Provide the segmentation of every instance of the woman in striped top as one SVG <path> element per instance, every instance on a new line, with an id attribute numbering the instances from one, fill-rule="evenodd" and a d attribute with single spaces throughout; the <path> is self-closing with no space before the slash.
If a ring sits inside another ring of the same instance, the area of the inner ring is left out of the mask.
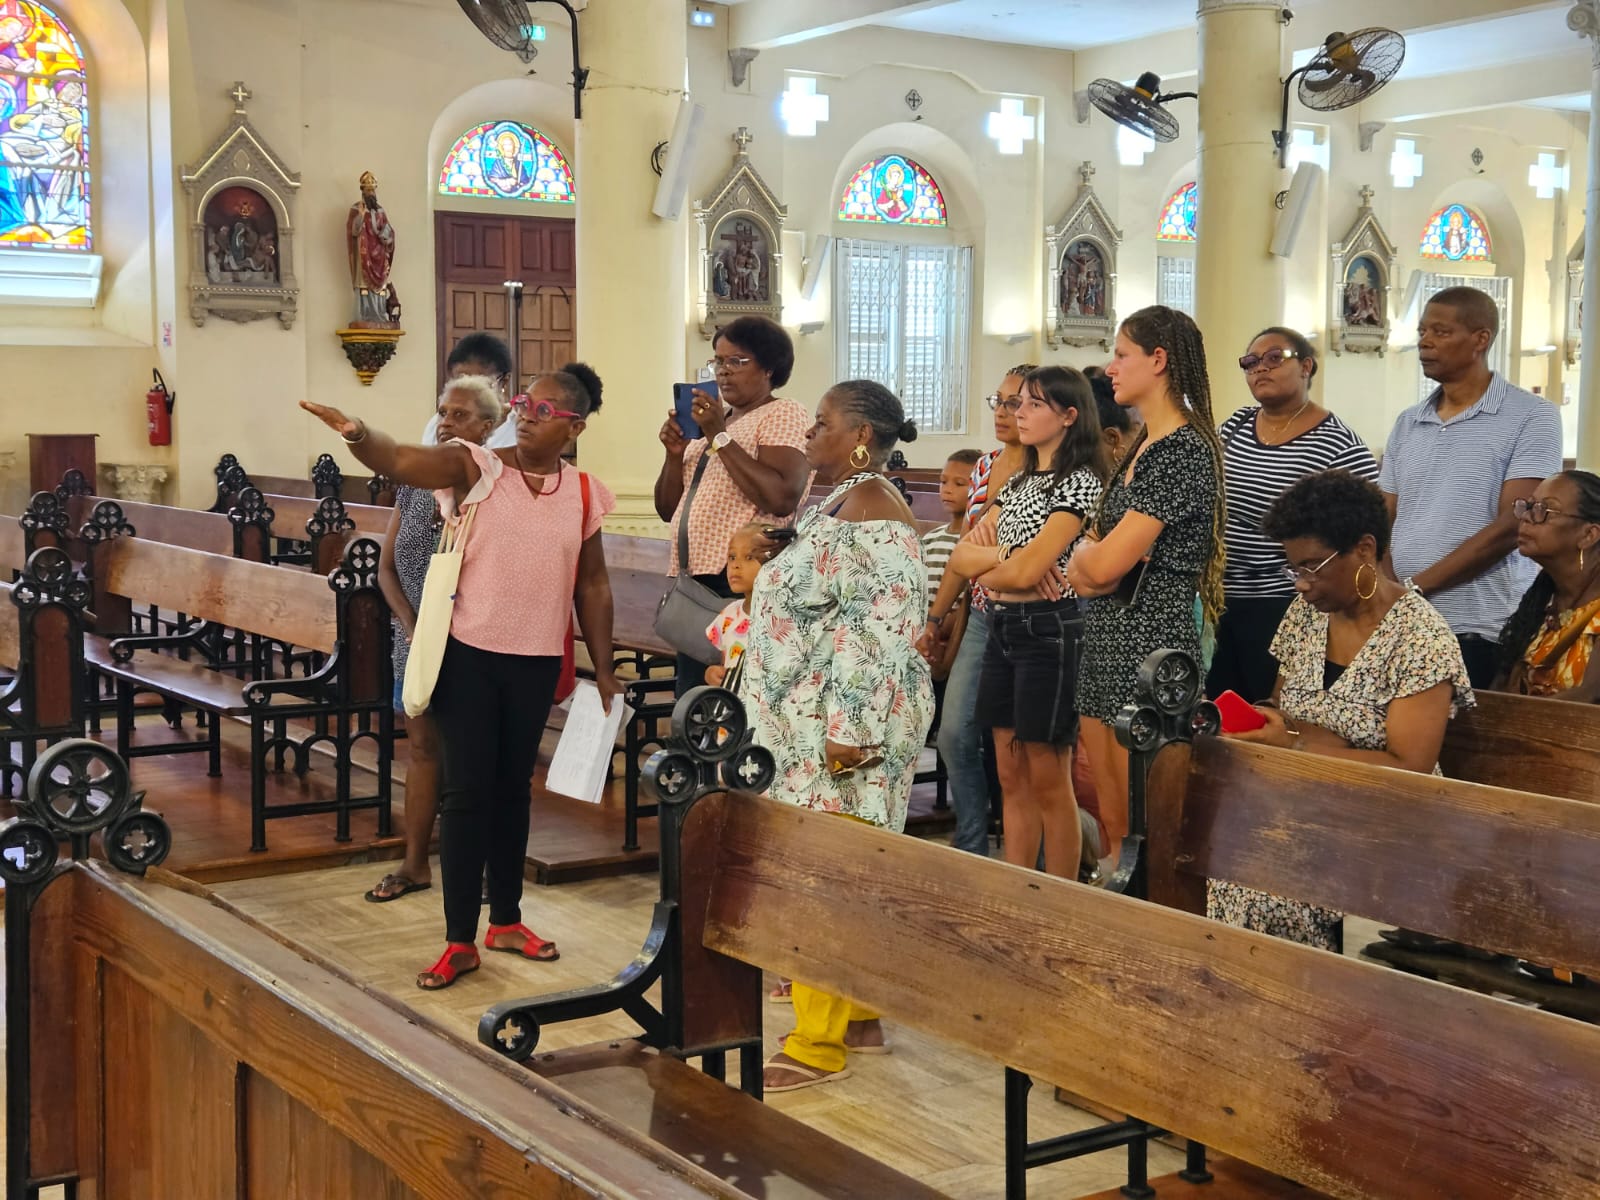
<path id="1" fill-rule="evenodd" d="M 1375 483 L 1379 472 L 1371 451 L 1346 424 L 1310 397 L 1310 387 L 1319 367 L 1310 342 L 1295 330 L 1272 326 L 1256 336 L 1239 362 L 1255 403 L 1242 408 L 1224 420 L 1219 431 L 1223 446 L 1226 503 L 1224 595 L 1227 605 L 1216 627 L 1216 646 L 1207 677 L 1207 693 L 1213 698 L 1230 689 L 1252 703 L 1271 695 L 1280 667 L 1270 651 L 1271 641 L 1296 592 L 1284 573 L 1285 559 L 1281 545 L 1263 533 L 1263 521 L 1272 503 L 1300 479 L 1325 470 L 1341 469 Z"/>

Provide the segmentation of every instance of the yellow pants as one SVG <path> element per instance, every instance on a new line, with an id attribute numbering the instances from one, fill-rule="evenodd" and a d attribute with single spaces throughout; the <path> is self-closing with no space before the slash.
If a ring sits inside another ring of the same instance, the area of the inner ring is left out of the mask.
<path id="1" fill-rule="evenodd" d="M 847 1055 L 844 1039 L 848 1023 L 879 1019 L 879 1014 L 864 1008 L 847 999 L 807 986 L 796 980 L 790 986 L 797 1022 L 796 1029 L 786 1038 L 783 1053 L 796 1061 L 818 1070 L 836 1071 L 845 1068 Z M 848 814 L 838 814 L 849 820 L 862 820 Z"/>

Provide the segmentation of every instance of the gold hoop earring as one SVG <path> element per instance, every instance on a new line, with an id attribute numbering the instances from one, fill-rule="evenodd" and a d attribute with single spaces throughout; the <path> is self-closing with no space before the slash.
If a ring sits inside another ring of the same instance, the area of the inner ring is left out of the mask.
<path id="1" fill-rule="evenodd" d="M 871 463 L 871 454 L 863 444 L 859 444 L 850 452 L 849 463 L 858 470 L 864 469 Z"/>
<path id="2" fill-rule="evenodd" d="M 1354 582 L 1356 593 L 1359 599 L 1364 600 L 1371 599 L 1376 592 L 1379 578 L 1377 569 L 1372 563 L 1363 563 L 1356 569 Z M 1363 593 L 1360 586 L 1361 571 L 1368 568 L 1372 569 L 1374 573 L 1370 589 Z"/>
<path id="3" fill-rule="evenodd" d="M 1579 548 L 1579 562 L 1580 572 L 1584 571 L 1584 552 L 1581 546 Z"/>

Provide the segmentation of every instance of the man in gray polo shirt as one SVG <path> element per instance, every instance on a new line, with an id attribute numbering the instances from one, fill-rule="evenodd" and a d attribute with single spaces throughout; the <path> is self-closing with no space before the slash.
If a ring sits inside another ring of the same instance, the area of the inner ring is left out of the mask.
<path id="1" fill-rule="evenodd" d="M 1440 385 L 1427 400 L 1405 411 L 1397 420 L 1387 443 L 1379 480 L 1392 518 L 1391 557 L 1394 576 L 1419 588 L 1448 621 L 1458 638 L 1473 686 L 1489 686 L 1496 672 L 1498 635 L 1538 569 L 1516 551 L 1517 523 L 1512 511 L 1515 500 L 1529 498 L 1540 481 L 1561 470 L 1562 432 L 1557 407 L 1516 387 L 1489 369 L 1485 357 L 1498 332 L 1498 311 L 1491 297 L 1475 288 L 1457 287 L 1441 291 L 1427 303 L 1419 327 L 1419 356 L 1424 374 Z"/>

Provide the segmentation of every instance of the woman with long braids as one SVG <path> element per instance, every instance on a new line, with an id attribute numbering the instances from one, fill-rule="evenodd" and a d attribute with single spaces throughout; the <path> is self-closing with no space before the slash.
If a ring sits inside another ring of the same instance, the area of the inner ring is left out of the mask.
<path id="1" fill-rule="evenodd" d="M 1588 703 L 1600 700 L 1600 671 L 1593 651 L 1600 634 L 1600 476 L 1585 470 L 1566 470 L 1543 481 L 1529 499 L 1515 502 L 1519 551 L 1542 567 L 1500 636 L 1501 666 L 1495 689 Z"/>
<path id="2" fill-rule="evenodd" d="M 832 492 L 800 518 L 793 542 L 764 565 L 755 584 L 741 693 L 751 711 L 756 740 L 772 752 L 778 769 L 768 794 L 774 799 L 902 832 L 917 761 L 933 717 L 933 692 L 928 665 L 913 648 L 928 609 L 927 580 L 914 515 L 881 472 L 896 443 L 917 436 L 897 397 L 878 383 L 858 380 L 837 384 L 823 397 L 806 438 L 806 461 Z M 795 980 L 791 988 L 797 1026 L 763 1071 L 766 1093 L 797 1089 L 847 1077 L 846 1051 L 885 1053 L 884 1036 L 876 1014 Z"/>
<path id="3" fill-rule="evenodd" d="M 1137 408 L 1144 425 L 1112 475 L 1097 512 L 1069 564 L 1066 580 L 1078 595 L 1088 597 L 1083 657 L 1078 676 L 1077 705 L 1084 720 L 1079 735 L 1086 746 L 1113 858 L 1127 829 L 1128 759 L 1110 725 L 1122 707 L 1132 701 L 1138 668 L 1153 651 L 1181 649 L 1201 660 L 1201 633 L 1194 609 L 1198 592 L 1204 622 L 1214 625 L 1223 606 L 1224 518 L 1222 448 L 1213 419 L 1203 340 L 1188 315 L 1159 305 L 1134 312 L 1120 327 L 1108 371 L 1118 404 Z"/>

